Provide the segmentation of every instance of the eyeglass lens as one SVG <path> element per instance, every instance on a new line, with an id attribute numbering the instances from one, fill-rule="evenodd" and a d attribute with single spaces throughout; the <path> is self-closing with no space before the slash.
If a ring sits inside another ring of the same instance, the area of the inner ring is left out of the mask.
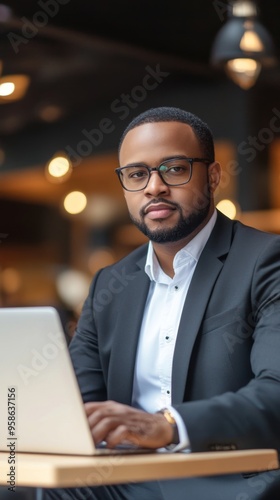
<path id="1" fill-rule="evenodd" d="M 189 161 L 185 159 L 172 159 L 165 162 L 157 168 L 159 174 L 166 184 L 171 185 L 180 185 L 189 181 L 191 174 L 191 165 Z M 121 169 L 121 179 L 125 188 L 129 190 L 140 190 L 146 187 L 148 183 L 150 175 L 149 168 L 143 165 L 127 167 Z"/>

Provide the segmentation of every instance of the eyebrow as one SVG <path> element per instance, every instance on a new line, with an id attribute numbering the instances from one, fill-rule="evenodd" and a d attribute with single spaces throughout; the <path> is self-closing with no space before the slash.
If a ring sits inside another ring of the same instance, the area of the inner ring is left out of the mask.
<path id="1" fill-rule="evenodd" d="M 164 157 L 160 160 L 159 165 L 160 165 L 166 161 L 173 159 L 184 159 L 191 158 L 184 155 L 170 155 L 172 156 Z M 146 162 L 142 162 L 138 161 L 140 162 L 136 162 L 125 165 L 120 168 L 128 167 L 132 167 L 136 166 L 141 165 L 149 167 L 149 166 Z"/>

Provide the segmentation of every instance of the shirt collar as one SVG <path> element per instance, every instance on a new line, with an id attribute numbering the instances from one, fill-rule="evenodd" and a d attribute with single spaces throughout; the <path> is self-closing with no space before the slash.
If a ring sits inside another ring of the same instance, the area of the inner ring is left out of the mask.
<path id="1" fill-rule="evenodd" d="M 173 264 L 175 275 L 177 270 L 183 266 L 191 260 L 197 262 L 208 239 L 211 233 L 216 221 L 217 217 L 217 211 L 215 210 L 213 214 L 207 223 L 197 235 L 179 251 L 176 254 L 173 261 Z M 154 251 L 153 246 L 151 242 L 149 242 L 148 250 L 147 255 L 145 267 L 145 271 L 151 281 L 158 281 L 160 276 L 163 272 L 160 266 Z"/>

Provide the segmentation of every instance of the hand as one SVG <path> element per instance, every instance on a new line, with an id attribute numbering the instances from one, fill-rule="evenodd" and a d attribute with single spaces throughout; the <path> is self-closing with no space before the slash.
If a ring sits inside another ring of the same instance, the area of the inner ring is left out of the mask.
<path id="1" fill-rule="evenodd" d="M 97 444 L 102 441 L 106 441 L 109 448 L 113 448 L 117 445 L 124 442 L 130 442 L 139 447 L 145 447 L 154 449 L 167 446 L 172 442 L 173 432 L 172 426 L 166 420 L 162 414 L 152 414 L 112 401 L 94 402 L 85 403 L 85 409 L 94 442 Z"/>

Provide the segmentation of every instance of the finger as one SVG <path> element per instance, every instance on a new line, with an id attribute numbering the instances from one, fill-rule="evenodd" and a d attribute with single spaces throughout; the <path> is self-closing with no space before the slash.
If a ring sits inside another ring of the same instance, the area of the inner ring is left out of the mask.
<path id="1" fill-rule="evenodd" d="M 110 401 L 106 402 L 94 403 L 88 403 L 86 407 L 86 412 L 90 426 L 91 428 L 95 426 L 98 422 L 104 418 L 109 417 L 119 417 L 124 423 L 130 418 L 139 418 L 139 413 L 141 413 L 141 417 L 145 412 L 137 410 L 126 405 Z"/>
<path id="2" fill-rule="evenodd" d="M 112 432 L 119 427 L 123 425 L 123 420 L 118 417 L 114 416 L 109 416 L 111 417 L 105 417 L 99 420 L 98 422 L 91 426 L 91 431 L 94 442 L 98 443 L 102 441 L 107 441 L 110 434 Z"/>
<path id="3" fill-rule="evenodd" d="M 98 411 L 94 415 L 89 417 L 91 431 L 94 441 L 98 443 L 104 440 L 110 443 L 110 446 L 115 446 L 126 439 L 138 445 L 140 442 L 140 436 L 145 438 L 144 431 L 141 424 L 133 418 L 134 419 L 124 419 L 123 416 L 113 415 L 109 415 L 99 418 Z"/>
<path id="4" fill-rule="evenodd" d="M 106 440 L 111 448 L 125 439 L 139 446 L 153 448 L 159 448 L 165 446 L 171 442 L 173 430 L 169 424 L 162 415 L 156 414 L 150 414 L 122 404 L 110 401 L 110 402 L 87 403 L 88 421 L 95 444 Z"/>
<path id="5" fill-rule="evenodd" d="M 95 409 L 89 413 L 87 417 L 90 428 L 92 429 L 103 422 L 103 425 L 109 427 L 111 421 L 113 426 L 115 421 L 121 421 L 123 417 L 122 417 L 115 413 L 114 412 L 112 408 L 108 408 L 100 407 Z"/>
<path id="6" fill-rule="evenodd" d="M 101 408 L 107 404 L 107 402 L 88 402 L 83 404 L 85 409 L 86 415 L 89 415 L 95 411 Z"/>
<path id="7" fill-rule="evenodd" d="M 104 434 L 99 434 L 100 429 L 94 429 L 93 433 L 95 438 L 95 442 L 97 443 L 102 441 L 106 441 L 108 448 L 114 448 L 118 445 L 123 444 L 127 445 L 129 444 L 138 447 L 143 446 L 137 432 L 133 432 L 129 429 L 128 429 L 126 425 L 120 424 L 115 428 L 111 431 L 109 431 L 106 435 Z M 103 439 L 100 437 L 103 435 Z"/>
<path id="8" fill-rule="evenodd" d="M 113 448 L 119 444 L 126 443 L 130 443 L 138 447 L 145 446 L 155 448 L 154 443 L 150 443 L 150 439 L 148 439 L 143 425 L 139 421 L 129 420 L 125 422 L 121 419 L 114 417 L 108 417 L 99 422 L 92 430 L 92 434 L 95 442 L 99 442 L 103 440 L 107 442 L 108 447 Z"/>
<path id="9" fill-rule="evenodd" d="M 106 437 L 107 446 L 110 448 L 114 448 L 115 447 L 119 444 L 126 442 L 132 442 L 128 440 L 129 433 L 127 428 L 125 425 L 121 424 L 116 428 L 108 433 Z"/>

